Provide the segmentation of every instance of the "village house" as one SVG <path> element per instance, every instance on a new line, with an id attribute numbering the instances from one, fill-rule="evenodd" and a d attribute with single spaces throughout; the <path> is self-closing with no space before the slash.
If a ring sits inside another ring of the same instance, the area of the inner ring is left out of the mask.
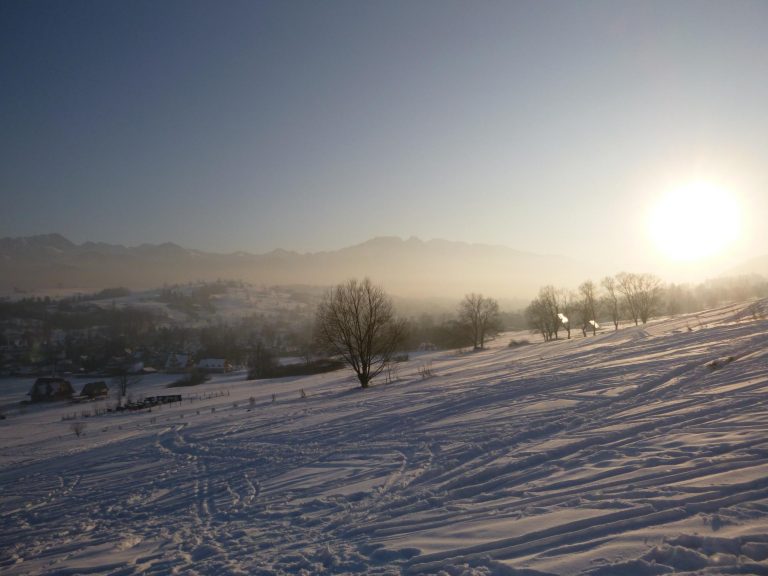
<path id="1" fill-rule="evenodd" d="M 70 399 L 75 392 L 70 382 L 60 377 L 41 377 L 35 381 L 29 394 L 32 402 L 36 402 L 67 399 Z"/>
<path id="2" fill-rule="evenodd" d="M 232 371 L 232 366 L 226 359 L 220 358 L 204 358 L 199 361 L 196 367 L 201 371 L 211 373 L 226 373 Z"/>
<path id="3" fill-rule="evenodd" d="M 81 390 L 80 397 L 89 399 L 106 398 L 108 395 L 109 389 L 104 381 L 86 383 Z"/>
<path id="4" fill-rule="evenodd" d="M 167 358 L 164 369 L 169 373 L 184 372 L 192 366 L 192 359 L 189 354 L 177 353 L 172 353 Z"/>

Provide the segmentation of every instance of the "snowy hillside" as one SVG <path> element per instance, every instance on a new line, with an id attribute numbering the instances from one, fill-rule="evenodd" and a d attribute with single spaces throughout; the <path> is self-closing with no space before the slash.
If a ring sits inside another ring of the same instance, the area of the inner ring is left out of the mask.
<path id="1" fill-rule="evenodd" d="M 510 334 L 480 353 L 439 352 L 416 356 L 398 366 L 396 381 L 361 391 L 347 371 L 297 379 L 245 382 L 242 374 L 221 376 L 197 388 L 165 390 L 163 377 L 146 378 L 132 394 L 179 393 L 194 398 L 153 412 L 88 417 L 84 436 L 77 437 L 62 417 L 84 408 L 63 404 L 10 410 L 0 424 L 0 571 L 4 574 L 438 574 L 539 574 L 644 575 L 670 573 L 711 574 L 768 574 L 768 320 L 768 302 L 756 314 L 740 305 L 566 341 L 506 348 Z M 24 398 L 29 382 L 0 381 L 0 405 L 9 406 Z"/>
<path id="2" fill-rule="evenodd" d="M 198 327 L 209 325 L 234 324 L 249 316 L 260 316 L 267 319 L 286 318 L 312 318 L 313 306 L 325 290 L 316 288 L 296 287 L 267 287 L 238 282 L 218 282 L 214 283 L 193 283 L 174 287 L 170 290 L 179 297 L 176 302 L 167 298 L 166 290 L 156 289 L 132 293 L 125 296 L 86 301 L 87 304 L 104 308 L 135 309 L 154 312 L 161 318 L 172 324 Z"/>

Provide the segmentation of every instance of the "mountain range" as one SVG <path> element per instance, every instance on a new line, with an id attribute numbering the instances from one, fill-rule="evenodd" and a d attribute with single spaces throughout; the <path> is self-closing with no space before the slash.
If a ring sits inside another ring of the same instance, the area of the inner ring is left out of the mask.
<path id="1" fill-rule="evenodd" d="M 0 291 L 28 292 L 55 289 L 71 291 L 91 291 L 120 286 L 132 289 L 154 288 L 167 284 L 224 279 L 235 279 L 263 285 L 331 285 L 352 277 L 369 277 L 395 295 L 414 297 L 459 297 L 468 292 L 481 292 L 501 298 L 528 298 L 545 283 L 572 286 L 589 277 L 589 272 L 579 263 L 564 257 L 523 252 L 506 247 L 437 240 L 424 241 L 417 238 L 378 237 L 357 245 L 334 251 L 302 253 L 278 250 L 263 254 L 240 252 L 221 254 L 188 249 L 172 243 L 144 244 L 133 247 L 96 242 L 74 243 L 58 233 L 33 236 L 0 239 Z"/>

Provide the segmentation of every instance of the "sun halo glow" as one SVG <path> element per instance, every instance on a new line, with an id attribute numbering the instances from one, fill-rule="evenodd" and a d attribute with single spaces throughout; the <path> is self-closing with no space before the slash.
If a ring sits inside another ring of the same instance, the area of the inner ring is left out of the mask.
<path id="1" fill-rule="evenodd" d="M 670 260 L 685 262 L 695 261 L 720 254 L 738 238 L 741 230 L 740 210 L 736 201 L 727 191 L 709 183 L 697 182 L 672 189 L 658 202 L 651 212 L 649 222 L 649 232 L 651 239 L 658 251 Z"/>

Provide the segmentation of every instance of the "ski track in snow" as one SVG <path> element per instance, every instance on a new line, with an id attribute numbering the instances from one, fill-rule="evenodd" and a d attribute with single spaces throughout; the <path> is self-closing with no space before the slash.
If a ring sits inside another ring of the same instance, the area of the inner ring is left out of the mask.
<path id="1" fill-rule="evenodd" d="M 204 385 L 203 391 L 226 386 L 232 395 L 188 402 L 151 413 L 92 416 L 85 436 L 76 439 L 61 419 L 68 406 L 31 407 L 1 422 L 0 468 L 0 572 L 4 574 L 361 574 L 579 574 L 600 576 L 662 574 L 768 574 L 768 321 L 751 318 L 743 304 L 581 338 L 506 348 L 502 337 L 488 350 L 475 353 L 439 352 L 418 356 L 398 367 L 399 381 L 361 392 L 345 372 L 281 381 L 247 382 L 231 377 Z M 429 361 L 434 375 L 422 380 L 417 368 Z"/>

